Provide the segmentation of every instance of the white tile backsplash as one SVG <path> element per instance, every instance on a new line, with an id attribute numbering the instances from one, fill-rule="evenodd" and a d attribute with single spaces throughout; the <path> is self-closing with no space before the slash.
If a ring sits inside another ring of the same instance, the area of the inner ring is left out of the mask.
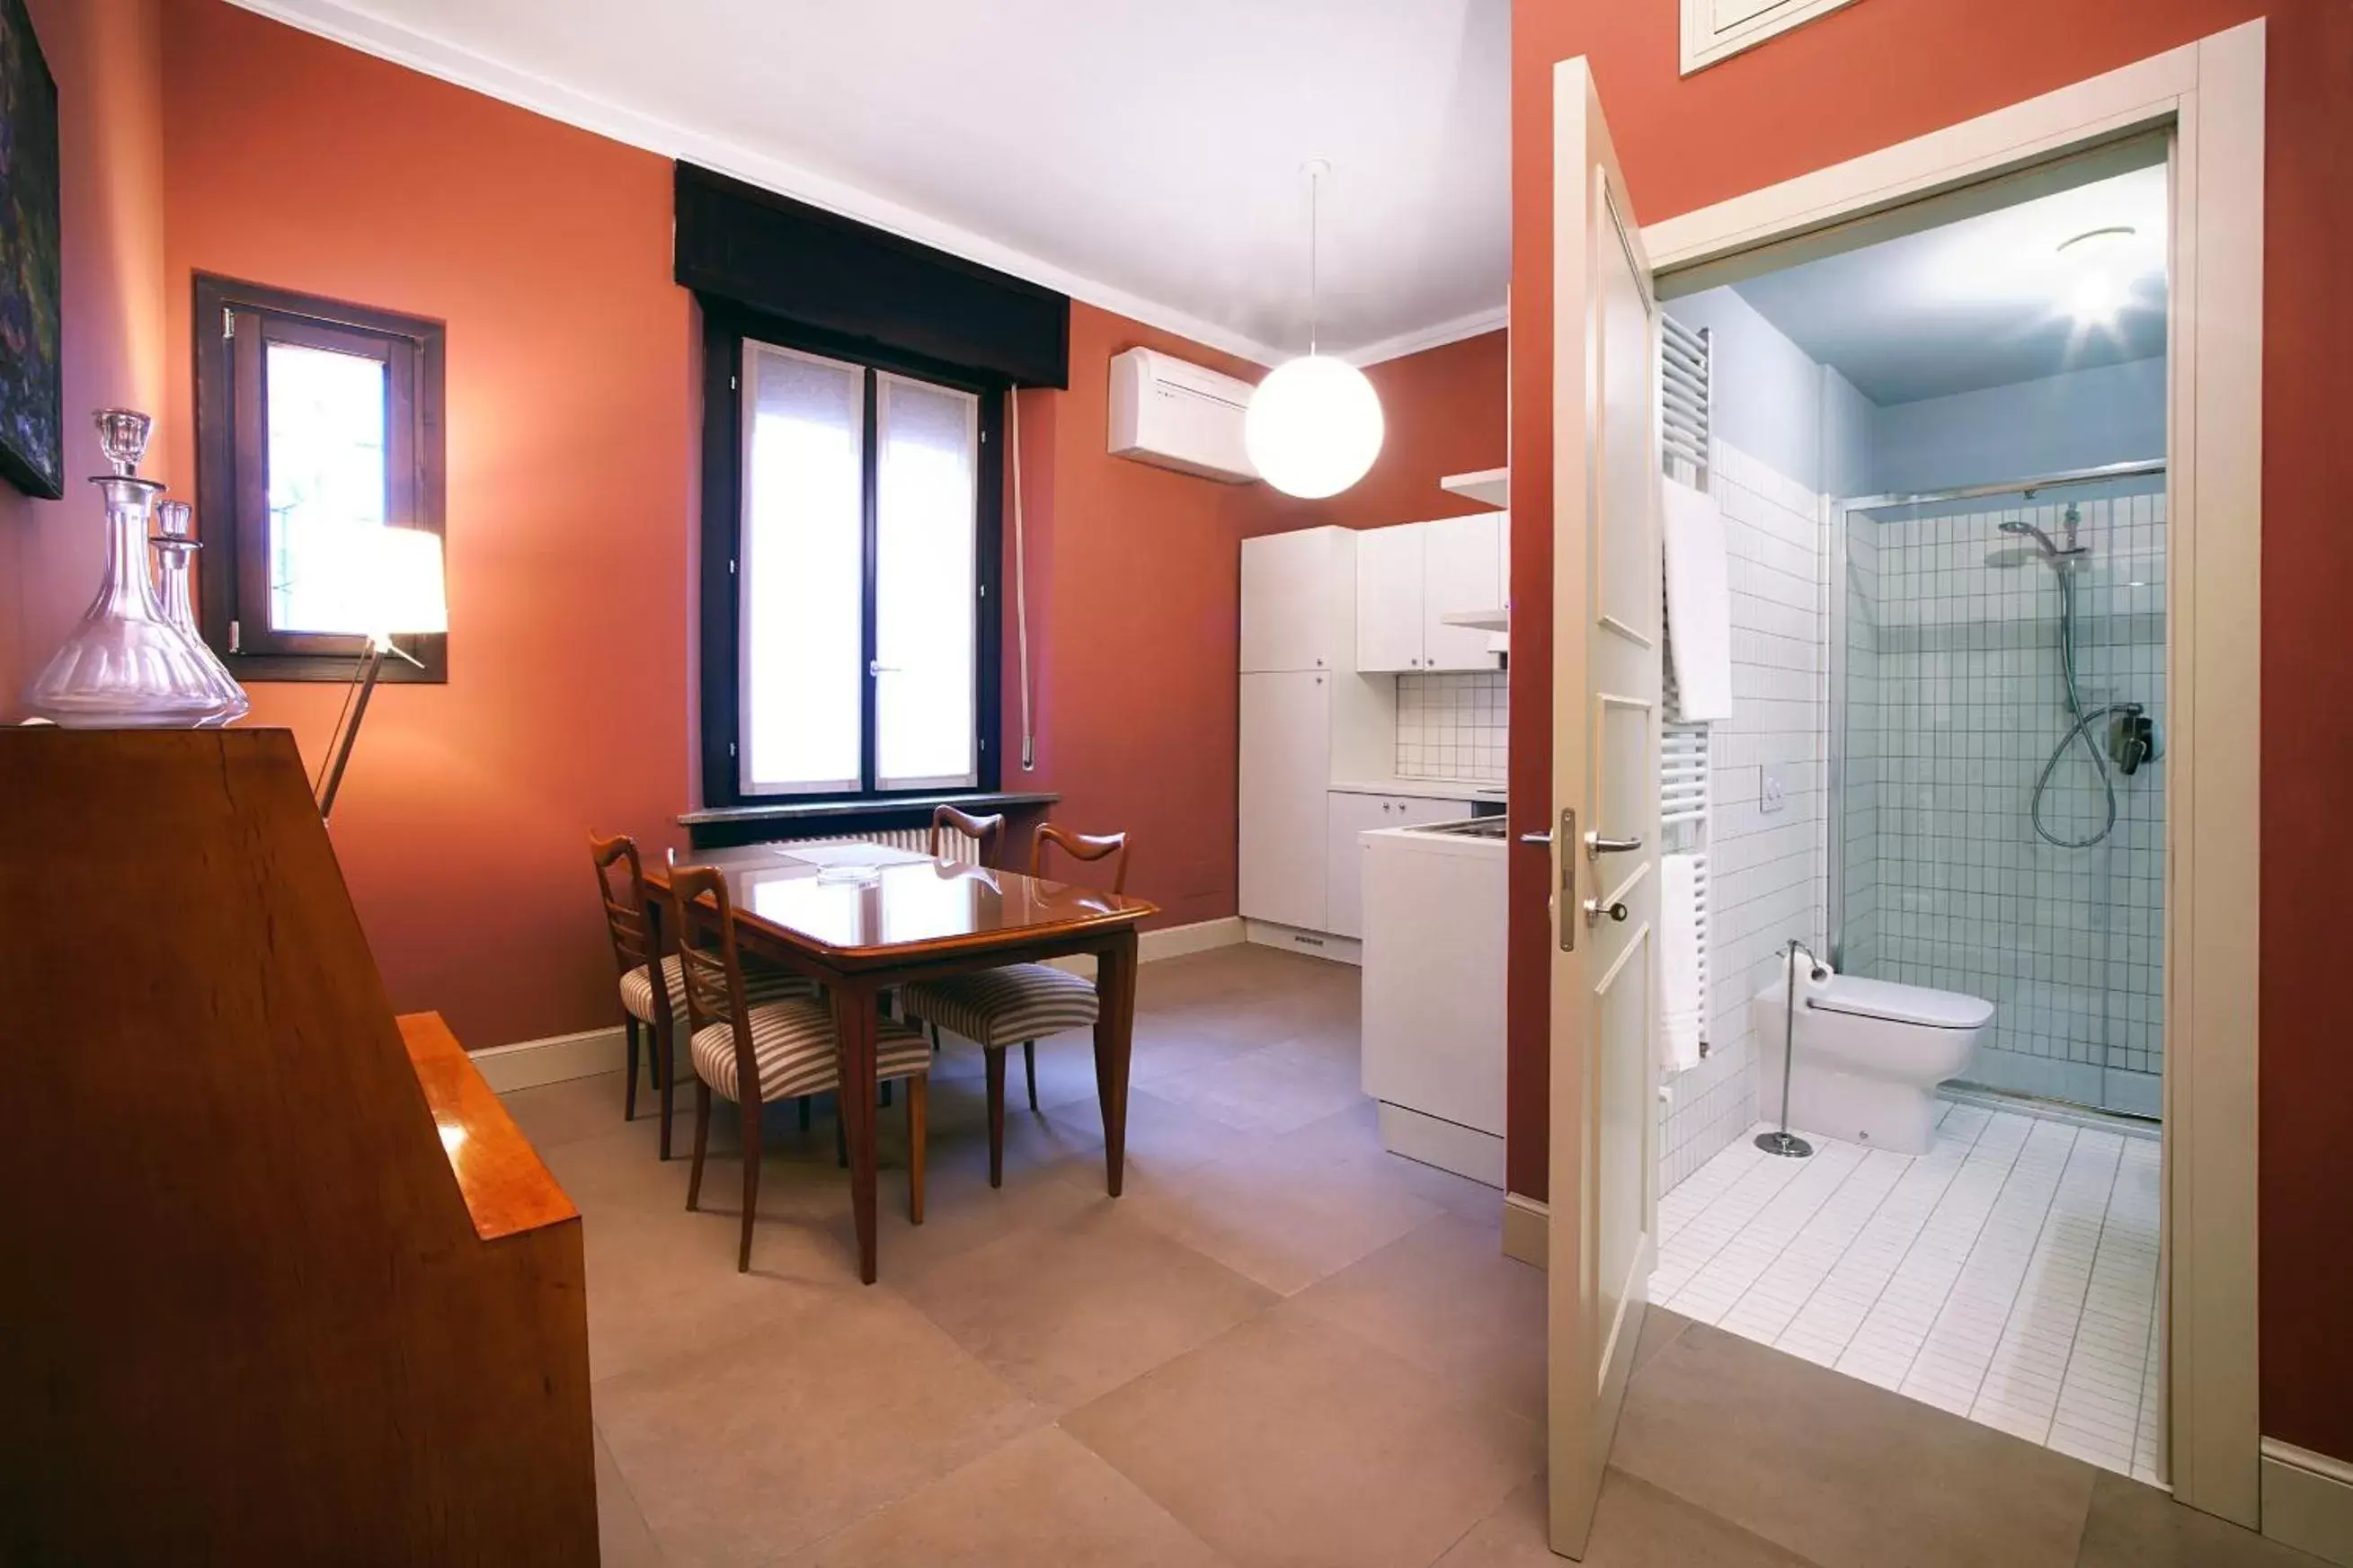
<path id="1" fill-rule="evenodd" d="M 1507 773 L 1507 676 L 1499 670 L 1464 673 L 1402 674 L 1397 677 L 1398 710 L 1396 771 L 1399 777 L 1504 783 Z"/>

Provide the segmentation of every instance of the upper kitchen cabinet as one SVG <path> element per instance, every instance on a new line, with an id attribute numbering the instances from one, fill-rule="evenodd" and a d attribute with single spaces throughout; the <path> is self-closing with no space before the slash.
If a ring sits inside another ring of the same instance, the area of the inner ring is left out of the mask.
<path id="1" fill-rule="evenodd" d="M 1240 668 L 1243 672 L 1343 671 L 1354 666 L 1357 536 L 1347 529 L 1329 526 L 1245 539 L 1241 553 Z"/>
<path id="2" fill-rule="evenodd" d="M 1425 557 L 1424 524 L 1408 524 L 1366 531 L 1357 541 L 1355 668 L 1361 672 L 1405 672 L 1422 668 Z"/>
<path id="3" fill-rule="evenodd" d="M 1497 613 L 1506 603 L 1507 521 L 1505 513 L 1492 512 L 1435 521 L 1422 525 L 1425 536 L 1423 669 L 1464 671 L 1496 670 L 1499 659 L 1489 649 L 1493 627 L 1451 625 L 1446 616 Z"/>
<path id="4" fill-rule="evenodd" d="M 1500 612 L 1504 603 L 1506 532 L 1504 513 L 1484 513 L 1366 531 L 1357 541 L 1355 668 L 1361 672 L 1493 671 L 1499 661 L 1488 649 L 1492 629 L 1451 624 L 1447 617 Z"/>

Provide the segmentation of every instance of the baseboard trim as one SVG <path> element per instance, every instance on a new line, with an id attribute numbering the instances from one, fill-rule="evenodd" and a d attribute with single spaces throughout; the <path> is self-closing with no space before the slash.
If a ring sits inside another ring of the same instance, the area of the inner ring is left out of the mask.
<path id="1" fill-rule="evenodd" d="M 470 1053 L 470 1060 L 493 1091 L 501 1093 L 621 1070 L 626 1063 L 624 1029 L 618 1025 L 602 1028 L 480 1048 Z"/>
<path id="2" fill-rule="evenodd" d="M 624 1030 L 617 1025 L 607 1027 L 486 1047 L 470 1053 L 470 1058 L 492 1091 L 501 1093 L 622 1070 L 626 1064 Z M 1138 962 L 1154 962 L 1242 943 L 1245 936 L 1240 917 L 1226 917 L 1140 932 L 1138 943 Z M 1055 961 L 1059 965 L 1091 977 L 1095 970 L 1092 954 Z M 681 1060 L 678 1081 L 688 1082 L 691 1072 Z"/>
<path id="3" fill-rule="evenodd" d="M 1541 1269 L 1547 1267 L 1549 1223 L 1548 1206 L 1545 1202 L 1506 1191 L 1503 1200 L 1503 1250 L 1505 1255 Z"/>
<path id="4" fill-rule="evenodd" d="M 2263 1534 L 2286 1545 L 2348 1568 L 2353 1568 L 2353 1464 L 2268 1437 L 2261 1439 L 2261 1515 Z"/>

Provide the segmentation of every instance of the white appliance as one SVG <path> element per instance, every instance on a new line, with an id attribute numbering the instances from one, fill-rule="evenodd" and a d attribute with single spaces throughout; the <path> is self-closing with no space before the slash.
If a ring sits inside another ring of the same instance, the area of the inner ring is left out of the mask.
<path id="1" fill-rule="evenodd" d="M 1451 823 L 1374 831 L 1361 835 L 1363 945 L 1362 1086 L 1377 1105 L 1382 1142 L 1391 1151 L 1500 1188 L 1504 1180 L 1506 858 L 1504 817 L 1499 815 Z"/>
<path id="2" fill-rule="evenodd" d="M 1253 388 L 1250 384 L 1141 346 L 1114 356 L 1110 363 L 1109 453 L 1226 483 L 1247 483 L 1259 478 L 1244 446 L 1244 419 Z"/>

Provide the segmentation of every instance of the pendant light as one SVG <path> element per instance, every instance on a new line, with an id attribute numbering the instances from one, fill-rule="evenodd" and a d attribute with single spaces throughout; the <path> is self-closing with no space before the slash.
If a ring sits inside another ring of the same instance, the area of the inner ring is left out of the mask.
<path id="1" fill-rule="evenodd" d="M 1257 386 L 1247 410 L 1244 431 L 1247 452 L 1261 477 L 1277 490 L 1303 499 L 1321 499 L 1342 492 L 1363 478 L 1379 453 L 1386 429 L 1377 395 L 1360 370 L 1339 360 L 1317 353 L 1317 251 L 1318 185 L 1330 165 L 1316 158 L 1304 166 L 1310 186 L 1310 352 L 1276 368 Z"/>

